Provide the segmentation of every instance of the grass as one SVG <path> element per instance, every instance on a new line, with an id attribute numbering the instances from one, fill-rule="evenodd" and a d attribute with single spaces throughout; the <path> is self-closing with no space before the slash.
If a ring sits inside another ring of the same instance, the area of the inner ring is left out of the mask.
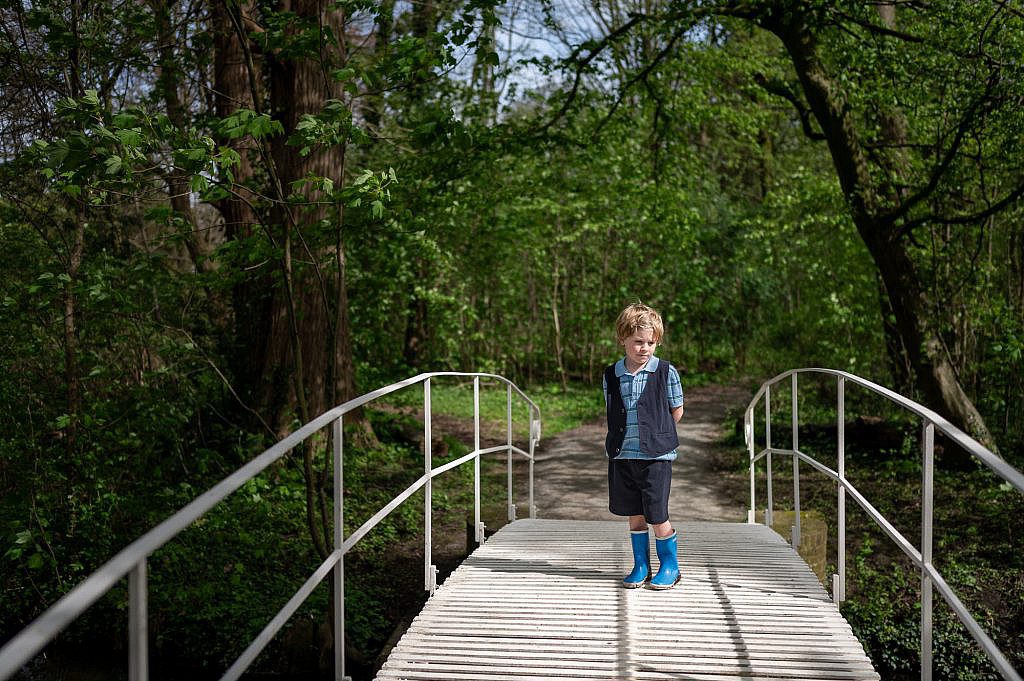
<path id="1" fill-rule="evenodd" d="M 603 398 L 599 387 L 571 384 L 564 392 L 559 384 L 536 385 L 523 391 L 540 409 L 543 435 L 549 436 L 569 430 L 598 417 L 603 413 Z M 434 378 L 431 383 L 431 413 L 471 421 L 474 414 L 473 381 Z M 480 383 L 480 415 L 482 421 L 505 424 L 507 417 L 507 384 L 494 380 L 483 379 Z M 423 407 L 422 389 L 408 389 L 390 396 L 382 402 L 397 407 Z M 512 395 L 514 434 L 518 438 L 528 421 L 528 406 L 514 389 Z"/>

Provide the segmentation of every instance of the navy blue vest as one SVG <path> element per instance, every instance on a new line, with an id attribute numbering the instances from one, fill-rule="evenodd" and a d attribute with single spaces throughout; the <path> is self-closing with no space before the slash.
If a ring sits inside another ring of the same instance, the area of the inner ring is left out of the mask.
<path id="1" fill-rule="evenodd" d="M 669 372 L 669 362 L 660 359 L 658 367 L 647 379 L 647 383 L 636 404 L 641 452 L 652 457 L 659 456 L 675 449 L 679 444 L 675 421 L 672 417 L 668 403 L 665 398 Z M 606 409 L 608 428 L 605 445 L 607 454 L 611 459 L 619 454 L 625 437 L 626 419 L 626 408 L 621 396 L 619 379 L 615 374 L 615 364 L 605 368 L 605 379 L 609 396 Z"/>

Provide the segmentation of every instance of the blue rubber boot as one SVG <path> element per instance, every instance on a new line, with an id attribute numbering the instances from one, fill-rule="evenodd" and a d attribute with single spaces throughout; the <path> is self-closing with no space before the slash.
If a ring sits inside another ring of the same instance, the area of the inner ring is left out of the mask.
<path id="1" fill-rule="evenodd" d="M 641 531 L 631 531 L 631 542 L 634 559 L 634 566 L 632 572 L 623 579 L 623 586 L 627 588 L 638 588 L 650 579 L 649 536 L 647 530 Z"/>
<path id="2" fill-rule="evenodd" d="M 649 585 L 651 589 L 660 590 L 670 589 L 680 581 L 680 573 L 677 558 L 677 535 L 674 531 L 669 537 L 661 538 L 656 537 L 656 549 L 660 564 L 658 572 L 651 581 Z"/>

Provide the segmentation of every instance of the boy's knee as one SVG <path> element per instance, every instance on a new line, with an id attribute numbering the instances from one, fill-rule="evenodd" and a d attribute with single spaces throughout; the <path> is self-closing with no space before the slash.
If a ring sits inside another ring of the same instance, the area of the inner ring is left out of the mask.
<path id="1" fill-rule="evenodd" d="M 655 524 L 651 524 L 654 530 L 656 538 L 664 538 L 670 536 L 673 530 L 670 520 L 663 521 L 665 522 Z"/>
<path id="2" fill-rule="evenodd" d="M 644 531 L 648 529 L 648 524 L 644 516 L 640 515 L 629 516 L 629 525 L 631 531 Z"/>

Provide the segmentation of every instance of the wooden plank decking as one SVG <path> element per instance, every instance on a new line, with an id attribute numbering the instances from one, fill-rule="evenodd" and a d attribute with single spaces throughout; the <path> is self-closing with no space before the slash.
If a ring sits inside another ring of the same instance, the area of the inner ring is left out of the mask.
<path id="1" fill-rule="evenodd" d="M 624 522 L 548 520 L 519 520 L 501 529 L 454 571 L 425 606 L 382 667 L 377 679 L 677 679 L 681 680 L 772 679 L 878 679 L 857 639 L 809 568 L 779 536 L 764 526 L 728 523 L 694 522 L 677 524 L 683 580 L 673 590 L 623 589 L 619 581 L 632 565 Z"/>

